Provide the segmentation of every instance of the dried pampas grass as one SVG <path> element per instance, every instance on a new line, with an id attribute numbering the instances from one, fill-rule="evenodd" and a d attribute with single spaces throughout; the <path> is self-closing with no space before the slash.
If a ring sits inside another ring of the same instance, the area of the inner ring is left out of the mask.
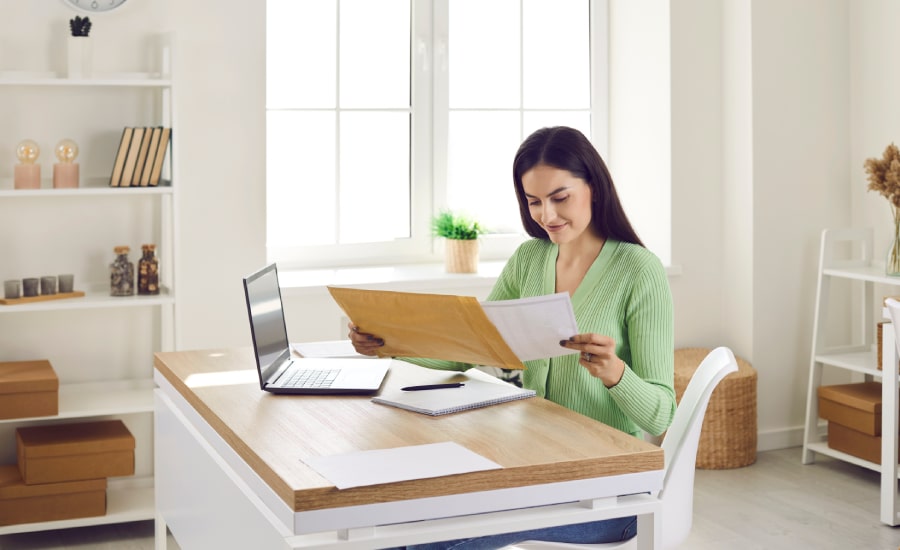
<path id="1" fill-rule="evenodd" d="M 882 159 L 874 158 L 866 159 L 864 166 L 868 176 L 868 190 L 876 191 L 889 200 L 894 209 L 900 208 L 900 149 L 893 142 L 885 148 Z"/>

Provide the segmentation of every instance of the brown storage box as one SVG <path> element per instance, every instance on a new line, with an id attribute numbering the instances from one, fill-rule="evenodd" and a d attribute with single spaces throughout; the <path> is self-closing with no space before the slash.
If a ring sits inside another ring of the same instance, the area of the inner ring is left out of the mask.
<path id="1" fill-rule="evenodd" d="M 872 436 L 832 422 L 828 422 L 828 446 L 832 448 L 877 464 L 881 464 L 881 448 L 882 438 L 879 436 Z"/>
<path id="2" fill-rule="evenodd" d="M 0 466 L 0 525 L 7 525 L 70 519 L 104 515 L 106 511 L 106 497 L 107 479 L 101 479 L 32 485 L 26 485 L 20 476 L 17 466 L 13 464 Z"/>
<path id="3" fill-rule="evenodd" d="M 20 418 L 44 416 L 54 416 L 58 414 L 58 396 L 59 380 L 49 361 L 44 360 L 0 362 L 0 419 Z"/>
<path id="4" fill-rule="evenodd" d="M 836 423 L 871 436 L 881 436 L 881 385 L 877 381 L 851 384 L 823 386 L 818 386 L 819 410 L 819 416 L 830 423 Z"/>
<path id="5" fill-rule="evenodd" d="M 21 476 L 27 484 L 50 483 L 100 478 L 104 477 L 133 475 L 135 440 L 121 420 L 101 421 L 28 427 L 16 429 L 18 465 Z"/>

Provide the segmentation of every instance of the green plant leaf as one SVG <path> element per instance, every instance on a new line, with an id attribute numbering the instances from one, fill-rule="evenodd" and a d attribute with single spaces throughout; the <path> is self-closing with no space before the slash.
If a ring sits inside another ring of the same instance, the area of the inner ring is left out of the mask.
<path id="1" fill-rule="evenodd" d="M 434 235 L 450 239 L 459 240 L 472 240 L 477 239 L 479 235 L 485 233 L 484 228 L 477 222 L 462 214 L 456 214 L 448 210 L 444 210 L 432 218 L 432 230 Z"/>

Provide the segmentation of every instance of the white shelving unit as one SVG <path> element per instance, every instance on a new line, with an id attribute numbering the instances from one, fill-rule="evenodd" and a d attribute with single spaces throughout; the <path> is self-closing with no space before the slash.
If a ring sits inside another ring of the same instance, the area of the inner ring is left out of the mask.
<path id="1" fill-rule="evenodd" d="M 822 233 L 808 393 L 807 398 L 802 461 L 805 465 L 814 462 L 817 453 L 879 472 L 881 476 L 880 521 L 892 527 L 900 524 L 900 500 L 898 492 L 898 391 L 900 380 L 893 327 L 888 323 L 883 326 L 882 343 L 883 371 L 877 368 L 877 352 L 874 335 L 878 312 L 884 319 L 888 316 L 881 304 L 882 297 L 874 294 L 874 286 L 900 287 L 900 278 L 885 276 L 883 268 L 873 265 L 873 234 L 871 229 L 828 229 Z M 881 465 L 827 447 L 827 438 L 820 426 L 817 391 L 823 380 L 823 374 L 826 369 L 843 369 L 862 374 L 866 380 L 880 380 L 882 385 L 882 442 Z M 833 283 L 839 280 L 850 281 L 854 310 L 850 312 L 851 343 L 841 346 L 829 345 L 829 307 Z"/>
<path id="2" fill-rule="evenodd" d="M 154 519 L 153 438 L 153 383 L 152 351 L 175 350 L 175 213 L 178 184 L 175 180 L 177 156 L 174 137 L 159 187 L 112 188 L 108 184 L 111 162 L 97 160 L 82 167 L 80 188 L 55 190 L 50 183 L 53 153 L 46 134 L 42 152 L 42 189 L 16 191 L 11 177 L 0 176 L 0 233 L 39 248 L 41 254 L 65 256 L 68 262 L 89 265 L 76 274 L 76 289 L 86 292 L 84 297 L 0 306 L 0 361 L 61 357 L 51 361 L 60 379 L 59 412 L 56 416 L 0 420 L 0 448 L 7 458 L 16 440 L 8 438 L 18 426 L 69 422 L 106 418 L 122 418 L 136 436 L 136 475 L 108 480 L 106 516 L 0 527 L 0 535 L 15 533 Z M 159 40 L 159 73 L 150 76 L 134 73 L 79 79 L 20 75 L 0 71 L 0 92 L 8 102 L 45 100 L 53 115 L 5 117 L 0 142 L 7 145 L 42 131 L 60 140 L 75 128 L 84 133 L 78 142 L 82 151 L 102 142 L 105 156 L 115 156 L 108 148 L 127 126 L 175 126 L 171 72 L 171 36 Z M 142 242 L 156 242 L 160 266 L 161 293 L 156 296 L 110 297 L 108 267 L 113 259 L 112 248 L 75 236 L 60 235 L 67 226 L 88 226 L 84 233 L 92 237 L 100 235 L 132 247 L 130 258 L 137 267 Z M 0 278 L 6 279 L 47 274 L 22 271 L 6 258 L 0 264 Z M 73 345 L 65 327 L 74 326 L 87 336 Z M 19 346 L 13 358 L 9 353 L 4 336 Z M 42 231 L 40 223 L 47 220 L 56 231 Z M 16 221 L 7 221 L 2 212 L 18 214 Z M 71 96 L 76 107 L 60 106 Z M 20 262 L 25 255 L 11 245 Z M 121 326 L 120 340 L 111 343 Z M 3 148 L 6 154 L 14 161 L 14 153 Z M 109 228 L 102 225 L 109 214 Z"/>

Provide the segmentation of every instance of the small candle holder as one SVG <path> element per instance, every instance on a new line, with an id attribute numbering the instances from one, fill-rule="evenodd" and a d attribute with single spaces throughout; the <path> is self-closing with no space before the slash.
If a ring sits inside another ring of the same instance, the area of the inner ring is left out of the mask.
<path id="1" fill-rule="evenodd" d="M 77 188 L 79 185 L 79 164 L 74 162 L 79 153 L 79 148 L 75 141 L 67 138 L 60 141 L 57 145 L 54 152 L 59 162 L 54 164 L 53 175 L 53 188 Z"/>
<path id="2" fill-rule="evenodd" d="M 35 277 L 30 277 L 22 279 L 23 287 L 23 297 L 35 297 L 39 295 L 40 284 L 40 280 Z"/>
<path id="3" fill-rule="evenodd" d="M 58 277 L 58 289 L 59 293 L 70 293 L 74 291 L 74 274 L 60 274 Z"/>
<path id="4" fill-rule="evenodd" d="M 20 280 L 5 280 L 4 283 L 4 297 L 7 299 L 16 299 L 20 298 Z"/>
<path id="5" fill-rule="evenodd" d="M 41 295 L 53 295 L 57 293 L 57 278 L 54 274 L 54 276 L 41 276 L 40 281 Z"/>

